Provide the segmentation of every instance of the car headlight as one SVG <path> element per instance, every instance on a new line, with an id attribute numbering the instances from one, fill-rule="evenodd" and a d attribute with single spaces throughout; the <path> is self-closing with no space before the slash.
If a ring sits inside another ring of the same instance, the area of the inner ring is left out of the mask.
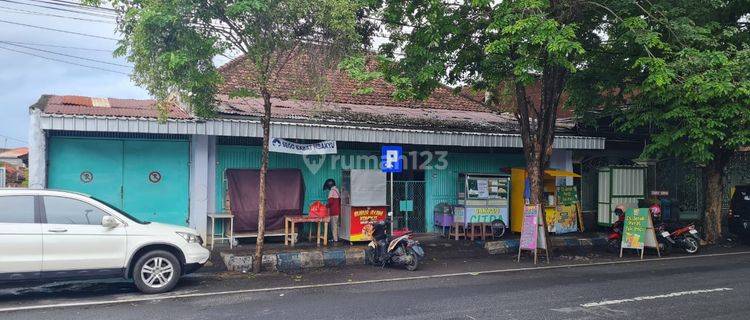
<path id="1" fill-rule="evenodd" d="M 201 245 L 203 244 L 202 238 L 198 235 L 196 235 L 191 233 L 179 232 L 175 232 L 189 243 L 197 243 Z"/>

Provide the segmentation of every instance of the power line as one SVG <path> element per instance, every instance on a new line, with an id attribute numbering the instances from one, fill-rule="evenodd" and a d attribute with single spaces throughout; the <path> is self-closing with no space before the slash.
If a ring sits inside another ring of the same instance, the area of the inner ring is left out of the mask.
<path id="1" fill-rule="evenodd" d="M 40 58 L 58 62 L 70 64 L 79 66 L 89 68 L 115 73 L 126 75 L 130 75 L 131 74 L 115 70 L 88 65 L 78 63 L 44 56 L 33 53 L 18 50 L 10 48 L 4 47 L 0 45 L 0 49 L 2 49 L 14 52 L 28 55 L 33 56 Z"/>
<path id="2" fill-rule="evenodd" d="M 107 11 L 116 12 L 116 10 L 107 8 L 96 7 L 90 6 L 86 6 L 79 3 L 73 3 L 65 1 L 58 1 L 32 0 L 27 0 L 32 2 L 48 4 L 57 6 L 74 8 L 79 9 L 91 11 Z"/>
<path id="3" fill-rule="evenodd" d="M 74 10 L 57 7 L 52 6 L 48 6 L 36 4 L 17 1 L 11 0 L 0 0 L 0 2 L 5 2 L 22 5 L 40 8 L 55 10 L 74 13 L 82 15 L 86 15 L 98 17 L 111 18 L 115 18 L 115 15 L 106 14 L 103 12 L 99 13 L 87 10 L 82 11 L 80 10 Z"/>
<path id="4" fill-rule="evenodd" d="M 40 29 L 65 33 L 83 36 L 102 39 L 118 41 L 119 39 L 101 36 L 93 35 L 82 33 L 64 30 L 33 25 L 25 24 L 17 22 L 9 21 L 0 19 L 0 22 L 10 24 Z"/>
<path id="5" fill-rule="evenodd" d="M 0 11 L 22 14 L 55 17 L 69 19 L 84 21 L 113 24 L 115 22 L 111 20 L 104 20 L 92 19 L 77 17 L 68 16 L 52 14 L 50 13 L 46 13 L 35 11 L 11 8 L 2 6 L 0 6 Z"/>
<path id="6" fill-rule="evenodd" d="M 1 134 L 0 133 L 0 137 L 3 137 L 7 139 L 13 140 L 18 142 L 27 143 L 27 141 L 20 139 L 5 135 Z"/>
<path id="7" fill-rule="evenodd" d="M 11 43 L 3 41 L 0 41 L 0 43 L 4 43 L 9 45 L 26 49 L 31 50 L 52 54 L 88 61 L 98 63 L 111 65 L 116 66 L 131 68 L 131 66 L 122 64 L 115 63 L 94 59 L 82 57 L 51 51 L 32 47 L 16 44 Z"/>
<path id="8" fill-rule="evenodd" d="M 0 42 L 4 42 L 10 44 L 18 44 L 34 46 L 49 47 L 50 47 L 79 50 L 92 51 L 98 51 L 102 52 L 113 53 L 114 50 L 104 49 L 91 48 L 81 47 L 68 46 L 56 45 L 36 43 L 24 42 L 12 41 L 0 40 Z"/>

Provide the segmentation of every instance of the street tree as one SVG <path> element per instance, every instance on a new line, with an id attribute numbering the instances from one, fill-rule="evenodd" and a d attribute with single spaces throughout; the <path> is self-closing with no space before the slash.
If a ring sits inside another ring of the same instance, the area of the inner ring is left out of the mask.
<path id="1" fill-rule="evenodd" d="M 382 53 L 393 61 L 385 67 L 385 77 L 397 86 L 397 97 L 424 98 L 435 89 L 446 84 L 458 87 L 467 85 L 490 94 L 489 105 L 499 112 L 506 111 L 514 112 L 519 126 L 531 192 L 531 203 L 541 203 L 543 175 L 552 153 L 559 107 L 567 81 L 587 57 L 589 48 L 599 46 L 601 41 L 595 32 L 601 12 L 584 1 L 568 0 L 526 0 L 504 1 L 481 0 L 465 1 L 413 1 L 385 0 L 380 17 L 389 30 L 389 42 L 381 47 Z M 541 95 L 535 97 L 533 86 L 539 86 Z M 511 109 L 499 108 L 511 104 Z"/>
<path id="2" fill-rule="evenodd" d="M 675 157 L 702 167 L 706 183 L 705 198 L 706 211 L 704 224 L 707 241 L 714 242 L 722 236 L 722 218 L 721 211 L 725 180 L 725 170 L 733 153 L 739 148 L 750 144 L 750 31 L 748 25 L 749 1 L 653 1 L 624 2 L 610 5 L 612 20 L 601 29 L 608 40 L 589 62 L 589 67 L 577 74 L 571 81 L 571 88 L 575 88 L 571 101 L 582 111 L 594 109 L 619 118 L 617 125 L 627 133 L 651 127 L 651 136 L 642 156 L 648 158 Z"/>
<path id="3" fill-rule="evenodd" d="M 123 35 L 115 54 L 126 58 L 134 64 L 133 80 L 148 90 L 164 106 L 171 97 L 179 97 L 197 117 L 209 118 L 215 115 L 217 89 L 223 79 L 212 61 L 216 56 L 224 53 L 244 55 L 247 68 L 253 71 L 250 79 L 251 86 L 235 88 L 230 96 L 236 98 L 262 98 L 264 114 L 261 120 L 263 131 L 262 160 L 260 165 L 258 233 L 256 250 L 253 262 L 253 272 L 260 272 L 265 231 L 266 193 L 265 183 L 269 164 L 269 140 L 271 116 L 271 98 L 281 70 L 292 60 L 303 57 L 313 76 L 318 71 L 323 72 L 330 63 L 356 49 L 363 41 L 358 31 L 362 29 L 357 17 L 362 15 L 363 2 L 346 0 L 222 0 L 208 1 L 186 0 L 86 0 L 87 5 L 109 4 L 118 11 L 117 30 Z"/>

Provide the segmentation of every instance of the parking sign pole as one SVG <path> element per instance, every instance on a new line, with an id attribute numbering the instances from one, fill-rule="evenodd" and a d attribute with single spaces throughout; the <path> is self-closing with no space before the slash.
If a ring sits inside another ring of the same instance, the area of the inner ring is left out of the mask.
<path id="1" fill-rule="evenodd" d="M 393 172 L 391 172 L 390 175 L 390 202 L 391 220 L 390 224 L 391 228 L 391 232 L 393 232 L 394 228 L 394 223 L 393 221 L 395 217 L 394 216 L 394 211 L 393 202 L 394 204 L 393 195 Z"/>

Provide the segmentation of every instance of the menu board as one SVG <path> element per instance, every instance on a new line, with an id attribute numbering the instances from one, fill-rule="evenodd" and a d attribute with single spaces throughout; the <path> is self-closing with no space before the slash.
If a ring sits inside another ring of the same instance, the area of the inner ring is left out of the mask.
<path id="1" fill-rule="evenodd" d="M 489 198 L 489 184 L 487 179 L 478 179 L 476 184 L 477 186 L 478 196 L 476 196 L 480 199 L 485 199 Z"/>
<path id="2" fill-rule="evenodd" d="M 649 226 L 649 212 L 648 208 L 641 208 L 635 209 L 631 208 L 626 211 L 625 216 L 623 236 L 621 246 L 622 248 L 639 249 L 643 249 L 645 245 L 646 233 L 647 229 Z"/>
<path id="3" fill-rule="evenodd" d="M 519 250 L 535 250 L 538 248 L 543 249 L 547 248 L 545 238 L 546 234 L 543 229 L 543 226 L 539 224 L 540 214 L 540 206 L 524 206 L 524 216 L 522 230 L 519 245 Z"/>
<path id="4" fill-rule="evenodd" d="M 557 186 L 557 198 L 559 204 L 566 206 L 570 206 L 574 205 L 578 203 L 578 194 L 577 190 L 575 186 Z"/>

